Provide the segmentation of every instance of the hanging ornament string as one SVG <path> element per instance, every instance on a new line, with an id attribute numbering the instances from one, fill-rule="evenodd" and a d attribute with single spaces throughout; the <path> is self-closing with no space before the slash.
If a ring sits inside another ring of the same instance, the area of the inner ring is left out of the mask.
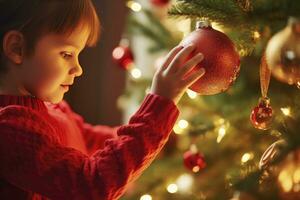
<path id="1" fill-rule="evenodd" d="M 259 100 L 259 101 L 258 105 L 254 108 L 253 109 L 250 116 L 250 120 L 253 126 L 258 129 L 265 130 L 269 129 L 271 126 L 273 119 L 273 110 L 271 106 L 270 105 L 270 100 L 267 96 L 270 80 L 271 74 L 271 70 L 269 69 L 267 64 L 265 55 L 264 54 L 261 60 L 260 71 L 260 78 L 261 92 L 262 96 Z"/>
<path id="2" fill-rule="evenodd" d="M 265 53 L 262 57 L 261 61 L 260 70 L 260 78 L 261 92 L 263 99 L 268 98 L 267 95 L 269 87 L 270 79 L 271 75 L 271 71 L 268 66 L 266 60 Z"/>

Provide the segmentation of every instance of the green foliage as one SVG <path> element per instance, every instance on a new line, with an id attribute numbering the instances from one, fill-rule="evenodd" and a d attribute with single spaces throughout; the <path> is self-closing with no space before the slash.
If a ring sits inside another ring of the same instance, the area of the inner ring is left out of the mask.
<path id="1" fill-rule="evenodd" d="M 197 20 L 202 19 L 207 19 L 222 25 L 228 30 L 228 34 L 235 43 L 239 50 L 243 50 L 245 55 L 249 55 L 254 50 L 256 43 L 253 39 L 253 31 L 257 31 L 261 32 L 266 27 L 270 27 L 272 32 L 276 32 L 286 24 L 288 17 L 293 16 L 300 16 L 300 2 L 292 0 L 280 0 L 276 1 L 270 0 L 249 0 L 249 8 L 245 9 L 239 2 L 243 2 L 240 0 L 177 0 L 176 2 L 169 11 L 169 15 L 176 17 L 192 18 Z M 265 36 L 269 38 L 269 35 Z"/>

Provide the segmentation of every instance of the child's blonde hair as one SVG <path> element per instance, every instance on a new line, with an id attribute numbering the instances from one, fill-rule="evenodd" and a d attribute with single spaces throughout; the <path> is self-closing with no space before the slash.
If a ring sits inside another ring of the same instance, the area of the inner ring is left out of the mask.
<path id="1" fill-rule="evenodd" d="M 94 46 L 98 40 L 100 33 L 100 23 L 94 6 L 91 0 L 0 0 L 0 30 L 1 48 L 0 53 L 1 57 L 0 68 L 4 69 L 4 59 L 2 45 L 3 47 L 3 38 L 8 31 L 13 30 L 20 31 L 24 36 L 26 43 L 26 55 L 32 54 L 37 40 L 42 36 L 49 33 L 64 34 L 69 35 L 79 26 L 86 26 L 89 28 L 90 32 L 87 42 L 87 46 Z"/>

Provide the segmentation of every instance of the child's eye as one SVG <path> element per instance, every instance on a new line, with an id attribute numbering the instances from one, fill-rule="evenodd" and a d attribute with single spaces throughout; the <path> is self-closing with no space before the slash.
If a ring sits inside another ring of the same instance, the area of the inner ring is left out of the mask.
<path id="1" fill-rule="evenodd" d="M 73 57 L 72 53 L 64 52 L 62 52 L 61 55 L 64 59 L 69 59 Z"/>

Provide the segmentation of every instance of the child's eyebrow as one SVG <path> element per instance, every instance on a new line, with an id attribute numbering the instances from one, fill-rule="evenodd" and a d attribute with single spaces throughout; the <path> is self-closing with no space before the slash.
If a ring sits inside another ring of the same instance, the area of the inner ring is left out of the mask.
<path id="1" fill-rule="evenodd" d="M 73 43 L 65 42 L 62 44 L 65 46 L 71 46 L 79 50 L 83 49 L 79 46 Z"/>

